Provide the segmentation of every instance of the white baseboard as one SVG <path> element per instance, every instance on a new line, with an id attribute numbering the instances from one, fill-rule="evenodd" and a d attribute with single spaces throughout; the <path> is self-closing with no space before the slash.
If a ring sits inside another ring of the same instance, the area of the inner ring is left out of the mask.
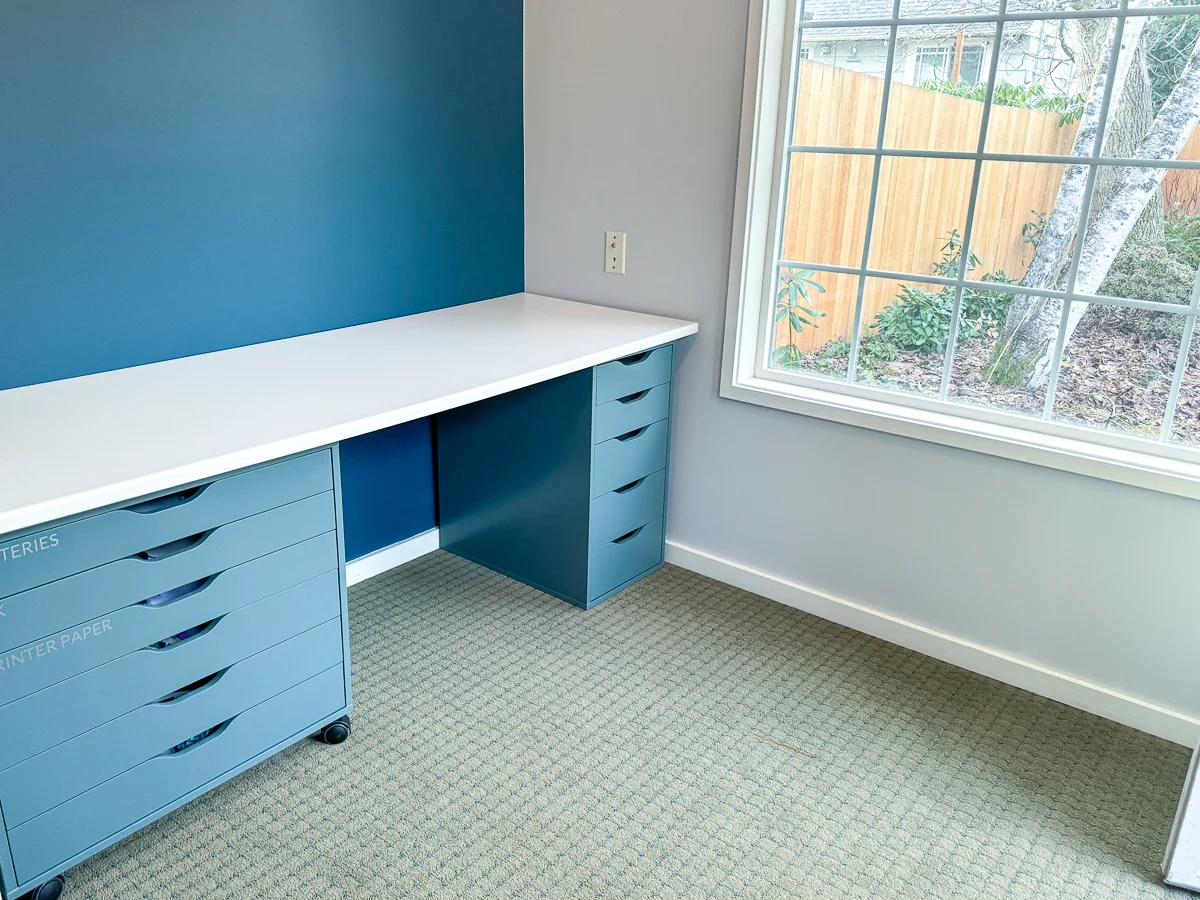
<path id="1" fill-rule="evenodd" d="M 1200 730 L 1200 720 L 983 646 L 935 631 L 870 608 L 833 596 L 669 540 L 666 552 L 667 562 L 859 631 L 1076 708 L 1081 709 L 1190 748 L 1195 746 Z"/>
<path id="2" fill-rule="evenodd" d="M 439 531 L 436 527 L 427 531 L 349 562 L 346 567 L 347 585 L 352 586 L 438 549 L 440 545 Z"/>

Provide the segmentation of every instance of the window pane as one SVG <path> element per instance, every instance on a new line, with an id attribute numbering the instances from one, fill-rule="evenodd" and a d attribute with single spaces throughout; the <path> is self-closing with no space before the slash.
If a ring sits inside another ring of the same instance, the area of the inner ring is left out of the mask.
<path id="1" fill-rule="evenodd" d="M 988 152 L 1048 155 L 1074 155 L 1073 145 L 1094 74 L 1103 56 L 1106 36 L 1115 19 L 1013 21 L 1004 25 L 986 147 Z M 1081 148 L 1083 155 L 1089 155 L 1093 147 Z"/>
<path id="2" fill-rule="evenodd" d="M 939 395 L 954 294 L 954 287 L 920 282 L 867 278 L 864 292 L 863 323 L 856 377 L 861 384 L 935 396 Z"/>
<path id="3" fill-rule="evenodd" d="M 1180 314 L 1074 303 L 1072 314 L 1079 320 L 1065 347 L 1054 405 L 1053 419 L 1116 433 L 1157 439 L 1160 433 L 1181 342 L 1185 316 Z"/>
<path id="4" fill-rule="evenodd" d="M 859 276 L 785 268 L 779 270 L 776 284 L 772 322 L 772 340 L 771 367 L 844 379 L 848 370 L 849 339 L 852 334 Z"/>
<path id="5" fill-rule="evenodd" d="M 971 279 L 976 280 L 1020 280 L 1025 274 L 1040 244 L 1046 222 L 1055 205 L 1065 169 L 1063 165 L 1036 163 L 998 162 L 983 162 L 971 241 Z"/>
<path id="6" fill-rule="evenodd" d="M 974 167 L 972 161 L 929 158 L 889 157 L 883 158 L 870 257 L 871 268 L 922 275 L 935 274 L 944 277 L 957 277 L 948 264 L 964 231 Z"/>
<path id="7" fill-rule="evenodd" d="M 983 43 L 977 44 L 964 44 L 961 50 L 959 69 L 959 79 L 962 84 L 976 85 L 985 81 L 988 74 L 985 67 L 985 59 L 988 55 L 987 49 Z"/>
<path id="8" fill-rule="evenodd" d="M 952 365 L 948 399 L 952 401 L 986 407 L 996 410 L 1040 417 L 1045 409 L 1046 383 L 1044 378 L 1031 383 L 1030 372 L 1016 363 L 1018 347 L 1032 346 L 1047 351 L 1053 346 L 1061 311 L 1060 304 L 1003 288 L 991 289 L 967 289 L 964 294 L 959 324 L 958 343 Z"/>
<path id="9" fill-rule="evenodd" d="M 782 260 L 857 267 L 861 266 L 874 161 L 870 156 L 842 154 L 794 153 L 791 157 L 783 229 Z"/>
<path id="10" fill-rule="evenodd" d="M 1194 331 L 1174 417 L 1171 436 L 1173 441 L 1194 445 L 1200 445 L 1200 327 Z"/>
<path id="11" fill-rule="evenodd" d="M 1102 156 L 1144 159 L 1158 154 L 1148 153 L 1142 146 L 1166 101 L 1177 90 L 1177 83 L 1200 37 L 1200 15 L 1178 15 L 1151 17 L 1131 17 L 1126 21 L 1123 53 L 1129 65 L 1123 84 L 1115 82 L 1107 121 Z M 1172 157 L 1192 160 L 1200 158 L 1200 146 L 1191 134 L 1179 133 L 1180 129 L 1168 127 L 1166 118 L 1156 131 L 1172 141 L 1177 140 L 1183 144 L 1182 152 Z M 1193 87 L 1188 95 L 1186 84 L 1179 84 L 1176 99 L 1194 103 L 1199 92 Z"/>
<path id="12" fill-rule="evenodd" d="M 965 15 L 984 15 L 997 13 L 999 9 L 998 0 L 938 0 L 901 0 L 899 14 L 903 17 L 943 17 Z M 941 26 L 952 31 L 957 26 Z"/>
<path id="13" fill-rule="evenodd" d="M 1006 9 L 1008 13 L 1025 12 L 1054 12 L 1081 8 L 1076 0 L 1009 0 Z M 1096 9 L 1115 8 L 1119 5 L 1117 0 L 1089 0 L 1088 8 Z"/>
<path id="14" fill-rule="evenodd" d="M 865 28 L 861 29 L 814 29 L 801 32 L 801 59 L 799 63 L 793 143 L 803 145 L 865 147 L 874 148 L 877 144 L 889 35 L 888 28 Z M 843 31 L 853 31 L 852 35 L 841 37 Z"/>
<path id="15" fill-rule="evenodd" d="M 802 9 L 803 21 L 842 20 L 872 18 L 890 18 L 893 13 L 893 0 L 804 0 Z"/>
<path id="16" fill-rule="evenodd" d="M 994 24 L 986 23 L 904 26 L 899 28 L 884 146 L 908 149 L 931 149 L 951 151 L 977 151 L 983 116 L 985 86 L 979 82 L 986 79 L 987 65 L 984 61 L 990 55 Z"/>
<path id="17" fill-rule="evenodd" d="M 1200 264 L 1200 216 L 1187 211 L 1195 208 L 1187 204 L 1169 212 L 1160 187 L 1152 180 L 1153 170 L 1134 167 L 1098 166 L 1090 214 L 1074 290 L 1079 294 L 1097 294 L 1135 300 L 1184 304 L 1189 303 Z M 1121 236 L 1121 222 L 1126 223 L 1127 235 Z"/>

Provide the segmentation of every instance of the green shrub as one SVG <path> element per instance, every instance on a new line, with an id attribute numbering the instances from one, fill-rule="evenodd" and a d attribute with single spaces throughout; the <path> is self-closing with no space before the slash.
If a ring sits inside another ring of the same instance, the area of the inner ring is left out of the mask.
<path id="1" fill-rule="evenodd" d="M 774 322 L 788 321 L 790 342 L 772 352 L 772 364 L 788 368 L 799 368 L 803 361 L 803 354 L 795 343 L 795 336 L 809 327 L 818 328 L 813 320 L 827 315 L 813 307 L 812 293 L 825 293 L 825 288 L 812 278 L 816 274 L 813 270 L 791 268 L 781 272 L 776 297 Z"/>
<path id="2" fill-rule="evenodd" d="M 873 336 L 898 348 L 933 353 L 943 353 L 948 339 L 949 327 L 952 310 L 953 289 L 947 288 L 935 293 L 906 285 L 901 287 L 898 298 L 878 314 L 871 326 Z"/>
<path id="3" fill-rule="evenodd" d="M 999 82 L 995 87 L 992 101 L 993 105 L 1042 110 L 1059 114 L 1059 127 L 1077 122 L 1082 116 L 1085 105 L 1085 96 L 1081 93 L 1070 96 L 1049 94 L 1041 84 L 1023 85 Z M 972 84 L 957 82 L 931 80 L 922 84 L 922 89 L 980 101 L 985 99 L 986 82 Z"/>
<path id="4" fill-rule="evenodd" d="M 878 359 L 893 360 L 898 349 L 913 350 L 925 353 L 944 353 L 948 342 L 955 289 L 947 286 L 935 292 L 904 284 L 895 300 L 878 314 L 870 326 L 870 338 L 864 341 L 864 350 L 874 342 L 881 342 L 882 346 L 871 353 Z M 958 334 L 958 343 L 978 336 L 1002 321 L 1013 298 L 1012 292 L 967 288 L 963 293 Z M 934 273 L 945 278 L 957 278 L 962 254 L 961 240 L 956 230 L 951 230 L 942 249 L 942 259 L 933 265 Z M 982 275 L 979 280 L 1011 285 L 1015 281 L 1001 271 Z M 968 273 L 980 264 L 979 257 L 972 253 L 968 261 Z"/>
<path id="5" fill-rule="evenodd" d="M 1156 302 L 1186 304 L 1190 299 L 1195 273 L 1195 265 L 1190 267 L 1162 245 L 1148 245 L 1128 244 L 1120 251 L 1100 288 L 1100 293 L 1105 295 Z"/>
<path id="6" fill-rule="evenodd" d="M 1178 219 L 1169 220 L 1167 245 L 1128 245 L 1120 251 L 1100 288 L 1100 294 L 1125 298 L 1183 305 L 1189 302 L 1195 278 L 1196 263 L 1183 262 L 1194 249 L 1188 246 L 1190 241 L 1197 240 L 1198 229 L 1194 224 L 1181 224 Z M 1182 317 L 1171 313 L 1119 307 L 1100 307 L 1097 323 L 1131 328 L 1148 339 L 1179 338 L 1182 332 Z"/>
<path id="7" fill-rule="evenodd" d="M 818 350 L 818 359 L 827 361 L 844 359 L 849 357 L 851 348 L 851 341 L 847 338 L 843 338 L 831 341 Z"/>

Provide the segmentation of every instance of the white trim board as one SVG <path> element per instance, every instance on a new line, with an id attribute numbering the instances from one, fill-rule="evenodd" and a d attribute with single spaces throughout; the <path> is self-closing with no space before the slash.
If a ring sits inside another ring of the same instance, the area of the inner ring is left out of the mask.
<path id="1" fill-rule="evenodd" d="M 346 566 L 347 587 L 351 587 L 436 550 L 440 547 L 439 529 L 435 527 L 422 533 L 348 562 Z"/>
<path id="2" fill-rule="evenodd" d="M 923 654 L 1185 746 L 1194 746 L 1200 733 L 1200 720 L 960 638 L 947 635 L 884 613 L 669 540 L 666 552 L 667 562 Z"/>

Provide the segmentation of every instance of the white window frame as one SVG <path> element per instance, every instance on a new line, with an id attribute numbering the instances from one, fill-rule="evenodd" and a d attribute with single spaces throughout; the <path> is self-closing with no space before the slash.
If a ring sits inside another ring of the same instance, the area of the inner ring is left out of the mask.
<path id="1" fill-rule="evenodd" d="M 797 66 L 799 0 L 751 0 L 749 21 L 727 307 L 720 388 L 721 397 L 1172 494 L 1200 499 L 1200 451 L 1179 444 L 1148 441 L 1043 419 L 897 393 L 855 383 L 835 381 L 768 368 L 769 344 L 766 306 L 773 291 L 785 152 L 779 137 L 785 133 Z M 895 17 L 862 24 L 899 24 Z M 1196 319 L 1187 319 L 1186 347 Z M 1200 298 L 1199 290 L 1193 294 L 1192 311 Z M 892 69 L 893 42 L 886 71 Z"/>

